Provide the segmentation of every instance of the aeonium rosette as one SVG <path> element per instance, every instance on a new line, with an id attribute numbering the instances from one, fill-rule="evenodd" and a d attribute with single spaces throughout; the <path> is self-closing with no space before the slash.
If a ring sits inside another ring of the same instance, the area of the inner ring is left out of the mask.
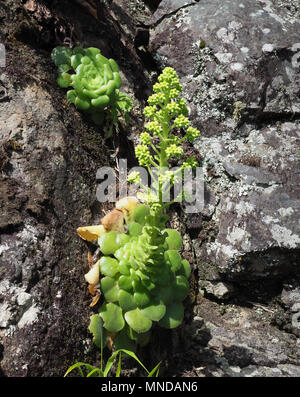
<path id="1" fill-rule="evenodd" d="M 136 344 L 144 345 L 149 341 L 151 329 L 154 324 L 166 328 L 174 328 L 180 325 L 184 314 L 184 310 L 182 302 L 188 294 L 189 288 L 187 280 L 190 274 L 190 264 L 178 253 L 182 248 L 182 238 L 176 230 L 166 228 L 162 229 L 154 225 L 154 218 L 148 205 L 142 204 L 135 197 L 127 197 L 116 203 L 116 208 L 104 217 L 101 221 L 101 225 L 82 227 L 77 229 L 78 234 L 86 240 L 95 242 L 99 245 L 102 257 L 92 265 L 85 278 L 89 285 L 89 290 L 94 296 L 92 305 L 103 299 L 98 314 L 91 316 L 90 330 L 96 335 L 97 323 L 101 322 L 109 338 L 116 348 L 126 348 L 135 349 Z"/>
<path id="2" fill-rule="evenodd" d="M 104 119 L 104 109 L 109 108 L 111 112 L 111 121 L 116 124 L 118 112 L 126 118 L 131 108 L 132 100 L 126 95 L 119 90 L 122 84 L 117 63 L 112 59 L 108 59 L 102 55 L 99 49 L 92 47 L 85 49 L 79 46 L 72 49 L 60 46 L 53 49 L 51 55 L 52 59 L 58 68 L 59 75 L 57 79 L 58 85 L 63 88 L 72 88 L 67 91 L 67 97 L 68 101 L 74 104 L 80 110 L 90 113 L 94 122 L 98 124 L 102 124 Z"/>

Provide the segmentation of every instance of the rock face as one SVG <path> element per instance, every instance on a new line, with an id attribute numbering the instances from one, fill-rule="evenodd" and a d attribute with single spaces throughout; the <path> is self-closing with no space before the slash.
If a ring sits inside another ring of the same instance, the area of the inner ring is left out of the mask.
<path id="1" fill-rule="evenodd" d="M 238 137 L 233 141 L 228 141 L 228 136 L 223 136 L 219 138 L 204 138 L 196 146 L 204 157 L 205 166 L 215 171 L 214 176 L 207 179 L 207 183 L 219 195 L 219 201 L 212 219 L 218 224 L 219 232 L 214 241 L 203 246 L 199 240 L 195 245 L 201 245 L 197 251 L 200 258 L 204 256 L 211 263 L 216 263 L 216 270 L 230 278 L 267 278 L 299 271 L 300 226 L 299 221 L 300 201 L 299 180 L 297 151 L 300 146 L 299 131 L 299 123 L 284 122 L 276 125 L 252 130 L 247 138 Z"/>
<path id="2" fill-rule="evenodd" d="M 199 287 L 207 297 L 227 303 L 228 295 L 223 287 L 229 282 L 231 302 L 244 301 L 260 302 L 274 314 L 270 324 L 276 324 L 297 336 L 299 326 L 295 303 L 286 305 L 290 297 L 297 296 L 300 270 L 300 121 L 300 26 L 299 22 L 300 8 L 292 1 L 241 1 L 237 2 L 212 0 L 190 1 L 174 1 L 162 0 L 151 19 L 149 50 L 159 66 L 173 66 L 180 75 L 183 86 L 183 95 L 188 102 L 194 125 L 201 130 L 203 136 L 194 143 L 195 153 L 200 153 L 205 180 L 205 206 L 202 214 L 187 215 L 187 222 L 194 237 L 193 243 L 198 265 Z M 253 359 L 246 363 L 237 364 L 238 369 L 231 371 L 226 363 L 218 376 L 287 376 L 299 372 L 299 361 L 291 362 L 290 370 L 277 367 L 275 371 L 267 369 L 280 363 L 278 351 L 271 360 L 256 360 L 252 349 L 269 349 L 268 341 L 264 341 L 262 329 L 257 329 L 251 318 L 242 332 L 218 325 L 211 319 L 215 308 L 201 312 L 201 304 L 199 310 L 212 336 L 210 343 L 218 345 L 221 362 L 226 354 L 220 352 L 219 346 L 229 344 L 233 350 L 239 346 L 247 346 L 244 355 L 241 348 L 241 357 L 250 354 Z M 293 294 L 283 287 L 295 275 Z M 299 353 L 299 341 L 292 337 L 291 342 Z M 273 340 L 278 340 L 270 327 L 270 350 Z M 279 307 L 273 306 L 275 296 L 278 296 Z M 286 337 L 286 333 L 279 331 L 279 339 Z M 238 334 L 243 340 L 238 341 Z"/>
<path id="3" fill-rule="evenodd" d="M 266 326 L 262 327 L 262 323 L 272 316 L 271 312 L 263 306 L 257 306 L 255 310 L 245 307 L 229 305 L 221 312 L 217 304 L 203 299 L 199 308 L 199 316 L 195 316 L 193 322 L 186 330 L 193 341 L 194 349 L 194 357 L 201 356 L 204 367 L 200 365 L 199 372 L 206 376 L 253 377 L 269 377 L 300 376 L 299 364 L 300 352 L 299 345 L 295 336 L 288 333 L 284 333 L 273 327 Z"/>
<path id="4" fill-rule="evenodd" d="M 202 240 L 195 241 L 196 252 L 204 268 L 209 263 L 214 265 L 213 277 L 218 278 L 220 273 L 227 278 L 259 278 L 299 271 L 300 251 L 300 201 L 299 150 L 300 146 L 299 125 L 300 107 L 299 96 L 300 90 L 299 65 L 299 7 L 288 10 L 289 2 L 255 1 L 239 2 L 223 1 L 177 1 L 171 4 L 167 0 L 161 2 L 152 19 L 153 24 L 150 37 L 150 50 L 161 65 L 170 64 L 180 73 L 185 96 L 189 103 L 194 124 L 201 129 L 203 137 L 193 145 L 200 152 L 208 191 L 212 192 L 215 198 L 214 210 L 211 219 L 219 228 L 212 241 L 203 244 Z"/>
<path id="5" fill-rule="evenodd" d="M 151 31 L 150 47 L 160 64 L 172 64 L 182 77 L 182 81 L 185 86 L 186 97 L 190 100 L 194 120 L 210 135 L 216 132 L 228 131 L 234 112 L 235 103 L 241 102 L 243 110 L 255 119 L 278 113 L 288 115 L 299 113 L 299 77 L 298 73 L 299 31 L 299 11 L 296 5 L 288 12 L 288 1 L 274 2 L 268 0 L 258 3 L 254 1 L 237 2 L 225 1 L 221 2 L 205 0 L 200 2 L 183 0 L 173 2 L 170 8 L 170 1 L 162 1 L 153 18 L 154 27 Z M 236 127 L 233 123 L 231 130 Z"/>
<path id="6" fill-rule="evenodd" d="M 75 234 L 77 226 L 96 223 L 105 210 L 95 199 L 97 168 L 112 163 L 110 156 L 119 147 L 119 157 L 132 160 L 131 143 L 119 137 L 111 144 L 103 141 L 101 131 L 65 101 L 65 93 L 55 85 L 56 71 L 50 60 L 50 52 L 55 45 L 78 44 L 100 47 L 105 56 L 112 56 L 120 65 L 126 91 L 137 99 L 131 130 L 134 139 L 141 120 L 139 102 L 143 104 L 160 69 L 168 64 L 176 69 L 183 85 L 183 94 L 188 101 L 193 125 L 201 130 L 202 136 L 190 150 L 200 159 L 205 179 L 205 206 L 201 214 L 176 214 L 174 222 L 185 234 L 185 256 L 192 261 L 191 295 L 186 302 L 185 323 L 172 333 L 159 333 L 150 348 L 140 352 L 141 360 L 151 358 L 150 366 L 163 359 L 161 376 L 300 376 L 300 302 L 299 298 L 300 272 L 300 125 L 300 45 L 299 6 L 288 0 L 239 1 L 193 0 L 131 1 L 119 0 L 103 1 L 97 10 L 93 1 L 8 1 L 0 3 L 0 41 L 6 44 L 6 68 L 0 67 L 0 180 L 0 373 L 5 376 L 62 376 L 69 366 L 79 360 L 98 365 L 87 328 L 92 309 L 83 276 L 87 268 L 87 248 Z"/>
<path id="7" fill-rule="evenodd" d="M 90 343 L 87 327 L 91 313 L 87 310 L 89 302 L 83 275 L 87 267 L 86 255 L 88 249 L 76 238 L 76 229 L 80 224 L 94 222 L 93 204 L 95 200 L 95 176 L 97 168 L 103 164 L 108 164 L 108 150 L 99 131 L 85 121 L 83 116 L 66 104 L 64 92 L 56 86 L 56 70 L 51 63 L 48 51 L 36 50 L 23 42 L 29 39 L 24 33 L 17 39 L 20 19 L 24 23 L 31 21 L 33 30 L 39 26 L 35 18 L 24 9 L 20 2 L 7 2 L 0 5 L 2 39 L 6 49 L 6 67 L 0 69 L 0 81 L 6 95 L 0 102 L 1 157 L 0 208 L 0 312 L 1 372 L 7 376 L 62 376 L 70 364 L 84 356 Z M 97 218 L 102 215 L 97 211 Z"/>
<path id="8" fill-rule="evenodd" d="M 70 365 L 79 360 L 96 364 L 99 354 L 92 342 L 88 326 L 93 310 L 89 306 L 91 302 L 84 276 L 88 268 L 88 248 L 76 234 L 78 226 L 98 223 L 109 207 L 96 201 L 97 186 L 96 177 L 97 169 L 102 166 L 115 166 L 115 159 L 110 156 L 118 150 L 121 158 L 128 158 L 128 164 L 132 161 L 132 145 L 121 134 L 110 142 L 104 142 L 104 132 L 89 121 L 87 116 L 79 112 L 66 101 L 65 91 L 59 88 L 56 81 L 57 71 L 49 55 L 56 45 L 73 45 L 94 46 L 100 48 L 105 56 L 116 59 L 121 68 L 123 90 L 133 97 L 136 89 L 137 96 L 147 80 L 135 50 L 134 39 L 140 19 L 131 19 L 118 8 L 102 7 L 100 11 L 106 24 L 100 23 L 95 9 L 83 1 L 77 1 L 78 5 L 71 1 L 6 1 L 0 3 L 0 41 L 5 47 L 6 58 L 0 69 L 0 299 L 0 374 L 6 376 L 62 376 Z M 118 21 L 122 21 L 122 29 L 118 30 Z"/>

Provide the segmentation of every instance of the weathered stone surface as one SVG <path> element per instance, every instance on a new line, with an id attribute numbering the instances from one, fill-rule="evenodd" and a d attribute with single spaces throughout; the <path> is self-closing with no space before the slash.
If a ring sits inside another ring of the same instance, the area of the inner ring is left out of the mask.
<path id="1" fill-rule="evenodd" d="M 171 331 L 158 330 L 152 345 L 139 353 L 143 363 L 151 357 L 151 365 L 163 360 L 161 374 L 174 376 L 299 376 L 300 349 L 299 336 L 298 281 L 287 281 L 291 275 L 299 272 L 299 80 L 298 60 L 299 24 L 297 20 L 298 6 L 289 1 L 222 1 L 162 1 L 150 21 L 150 11 L 158 2 L 112 0 L 101 2 L 103 19 L 99 20 L 84 9 L 67 0 L 57 2 L 9 1 L 0 4 L 1 40 L 7 45 L 7 68 L 0 71 L 1 88 L 0 113 L 1 138 L 0 161 L 1 178 L 0 189 L 0 357 L 1 373 L 7 376 L 61 376 L 70 365 L 79 360 L 98 365 L 87 328 L 92 309 L 83 276 L 87 266 L 87 247 L 76 237 L 75 230 L 81 224 L 93 223 L 99 219 L 101 210 L 95 201 L 95 174 L 99 166 L 109 164 L 109 152 L 116 152 L 103 143 L 101 133 L 83 115 L 65 102 L 64 92 L 56 86 L 54 69 L 49 61 L 50 50 L 58 44 L 94 45 L 119 62 L 125 88 L 143 102 L 151 92 L 151 79 L 157 74 L 154 64 L 174 66 L 179 73 L 191 111 L 192 124 L 201 127 L 202 136 L 193 149 L 202 161 L 205 178 L 205 207 L 203 213 L 172 217 L 171 224 L 184 234 L 184 254 L 191 262 L 197 254 L 198 263 L 192 263 L 192 273 L 183 326 Z M 199 286 L 211 291 L 221 302 L 213 302 L 199 295 Z M 119 146 L 121 158 L 133 158 L 123 140 Z M 141 115 L 134 114 L 131 132 L 135 135 Z M 148 26 L 152 27 L 150 33 L 151 54 L 147 53 Z M 269 291 L 271 281 L 275 288 Z"/>
<path id="2" fill-rule="evenodd" d="M 284 287 L 282 291 L 281 298 L 282 302 L 287 306 L 293 310 L 294 307 L 296 311 L 300 309 L 300 307 L 298 307 L 300 303 L 300 280 L 298 279 L 293 279 L 295 280 L 290 280 L 289 282 L 284 284 Z"/>
<path id="3" fill-rule="evenodd" d="M 247 138 L 240 138 L 230 142 L 227 135 L 223 135 L 218 138 L 203 138 L 196 146 L 204 158 L 206 168 L 213 167 L 216 175 L 209 182 L 220 199 L 212 218 L 218 226 L 218 233 L 214 241 L 203 245 L 200 239 L 195 245 L 201 244 L 201 248 L 197 249 L 199 259 L 205 257 L 230 278 L 236 276 L 244 278 L 255 278 L 275 276 L 281 273 L 287 274 L 291 271 L 299 272 L 300 226 L 299 222 L 300 210 L 300 195 L 297 151 L 300 146 L 299 133 L 299 126 L 297 122 L 279 124 L 275 127 L 268 127 L 262 130 L 253 130 Z"/>
<path id="4" fill-rule="evenodd" d="M 219 305 L 202 298 L 193 322 L 185 330 L 193 342 L 194 355 L 199 355 L 204 358 L 201 372 L 207 376 L 223 376 L 238 377 L 299 376 L 300 372 L 299 366 L 300 352 L 299 340 L 293 334 L 283 333 L 274 327 L 266 325 L 266 319 L 271 316 L 270 311 L 259 310 L 255 311 L 249 308 L 232 305 L 227 305 L 225 311 L 220 311 Z M 213 353 L 208 358 L 208 351 Z"/>
<path id="5" fill-rule="evenodd" d="M 199 288 L 205 292 L 209 296 L 211 295 L 216 298 L 220 300 L 225 300 L 231 297 L 232 293 L 234 289 L 231 284 L 222 282 L 213 282 L 204 280 L 200 280 L 199 283 Z"/>
<path id="6" fill-rule="evenodd" d="M 32 36 L 37 23 L 23 9 L 20 1 L 1 3 L 0 9 L 6 16 L 0 20 L 1 30 L 6 49 L 6 68 L 0 68 L 0 80 L 8 95 L 0 103 L 0 114 L 1 146 L 5 161 L 1 161 L 0 204 L 0 337 L 3 348 L 1 352 L 1 373 L 7 376 L 62 376 L 70 364 L 86 356 L 84 343 L 90 346 L 88 327 L 90 313 L 88 309 L 89 301 L 83 276 L 87 267 L 85 246 L 76 238 L 76 228 L 81 224 L 94 222 L 92 208 L 95 202 L 95 177 L 97 168 L 103 164 L 108 164 L 107 148 L 99 130 L 85 121 L 84 116 L 66 103 L 64 92 L 57 87 L 55 69 L 52 64 L 48 52 L 37 51 L 19 39 L 13 38 L 14 30 L 20 29 L 19 20 L 32 22 Z M 45 20 L 40 19 L 45 29 Z M 29 40 L 25 34 L 21 39 Z M 98 207 L 97 218 L 101 216 Z M 90 352 L 90 357 L 94 357 L 94 352 Z"/>
<path id="7" fill-rule="evenodd" d="M 179 10 L 183 8 L 196 3 L 198 1 L 194 0 L 164 0 L 166 1 L 161 1 L 159 6 L 158 8 L 152 17 L 150 21 L 151 24 L 158 24 L 162 18 L 164 18 L 166 15 L 169 16 L 175 13 Z"/>
<path id="8" fill-rule="evenodd" d="M 209 271 L 211 280 L 217 278 L 220 272 L 230 278 L 265 277 L 299 270 L 300 229 L 299 220 L 300 211 L 299 168 L 300 130 L 298 121 L 300 108 L 299 95 L 299 67 L 297 59 L 300 26 L 296 16 L 300 8 L 295 6 L 290 14 L 288 10 L 289 2 L 262 1 L 259 6 L 255 1 L 239 2 L 203 1 L 199 2 L 179 2 L 170 7 L 169 1 L 162 1 L 154 15 L 150 39 L 150 49 L 160 65 L 171 65 L 179 72 L 184 89 L 183 94 L 189 102 L 193 124 L 201 128 L 202 136 L 194 145 L 201 155 L 207 188 L 215 195 L 214 210 L 209 211 L 211 220 L 217 227 L 215 238 L 211 241 L 203 242 L 203 235 L 195 242 L 196 252 L 203 267 L 214 265 L 214 271 Z M 207 216 L 207 208 L 212 204 L 207 202 L 202 215 Z"/>
<path id="9" fill-rule="evenodd" d="M 202 135 L 193 145 L 200 156 L 205 180 L 205 206 L 201 214 L 187 214 L 187 226 L 194 238 L 194 248 L 198 261 L 199 286 L 208 298 L 218 299 L 216 287 L 228 282 L 233 289 L 226 304 L 214 304 L 201 298 L 196 313 L 203 319 L 197 332 L 192 321 L 192 333 L 201 346 L 198 354 L 207 365 L 203 367 L 199 363 L 199 376 L 299 376 L 299 326 L 298 291 L 300 268 L 300 181 L 299 177 L 300 129 L 300 97 L 299 60 L 300 38 L 300 6 L 289 0 L 240 1 L 236 2 L 211 0 L 170 2 L 162 0 L 152 19 L 149 48 L 159 68 L 172 65 L 179 73 L 185 97 L 189 105 L 192 124 L 201 130 Z M 275 296 L 285 304 L 277 305 L 272 303 Z M 296 281 L 290 289 L 288 280 L 294 276 Z M 231 302 L 238 303 L 233 308 Z"/>
<path id="10" fill-rule="evenodd" d="M 295 115 L 300 113 L 299 92 L 298 54 L 299 34 L 299 8 L 296 4 L 289 13 L 287 6 L 292 2 L 264 0 L 259 4 L 255 1 L 238 2 L 210 0 L 195 2 L 180 1 L 170 7 L 169 1 L 163 0 L 153 16 L 154 25 L 150 36 L 150 49 L 159 65 L 172 65 L 180 75 L 185 88 L 184 94 L 190 105 L 194 123 L 201 128 L 206 136 L 235 129 L 239 117 L 234 117 L 236 106 L 241 106 L 242 112 L 255 119 L 275 114 Z"/>

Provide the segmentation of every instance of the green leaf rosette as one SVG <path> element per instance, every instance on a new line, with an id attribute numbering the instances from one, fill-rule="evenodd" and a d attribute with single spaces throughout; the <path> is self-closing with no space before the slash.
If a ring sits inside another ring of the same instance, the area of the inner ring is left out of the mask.
<path id="1" fill-rule="evenodd" d="M 130 111 L 130 98 L 119 91 L 122 83 L 117 63 L 112 59 L 108 59 L 102 55 L 99 49 L 92 47 L 85 49 L 81 47 L 76 47 L 72 50 L 65 47 L 55 47 L 51 54 L 52 59 L 58 68 L 59 75 L 57 79 L 58 85 L 63 88 L 72 88 L 67 91 L 67 98 L 69 102 L 74 104 L 77 109 L 90 113 L 94 122 L 101 125 L 103 121 L 103 110 L 107 108 L 111 107 L 113 114 L 113 121 L 116 121 L 116 110 L 119 109 L 122 113 L 125 101 L 127 104 L 126 112 Z"/>
<path id="2" fill-rule="evenodd" d="M 151 224 L 151 216 L 148 206 L 140 204 L 135 208 L 127 225 L 127 233 L 117 233 L 110 231 L 104 234 L 97 240 L 103 256 L 99 262 L 100 270 L 100 288 L 104 301 L 99 310 L 99 314 L 103 321 L 104 327 L 109 334 L 117 334 L 116 343 L 124 348 L 137 344 L 144 345 L 149 341 L 151 330 L 154 325 L 171 329 L 179 326 L 183 320 L 184 312 L 183 301 L 189 293 L 188 279 L 190 275 L 190 264 L 182 258 L 179 252 L 182 248 L 182 239 L 179 233 L 172 229 L 161 229 Z"/>

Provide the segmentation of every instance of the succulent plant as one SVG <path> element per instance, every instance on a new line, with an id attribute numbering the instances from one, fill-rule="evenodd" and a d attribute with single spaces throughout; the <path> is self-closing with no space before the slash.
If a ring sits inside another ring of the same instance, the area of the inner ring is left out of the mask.
<path id="1" fill-rule="evenodd" d="M 113 337 L 114 343 L 118 348 L 127 347 L 134 348 L 133 344 L 145 345 L 149 341 L 151 328 L 154 324 L 166 328 L 174 328 L 180 325 L 184 314 L 184 310 L 182 302 L 188 294 L 189 289 L 188 278 L 190 274 L 190 264 L 178 253 L 182 248 L 182 238 L 176 230 L 165 228 L 161 229 L 153 224 L 155 218 L 151 215 L 149 206 L 135 202 L 135 206 L 129 212 L 125 206 L 121 208 L 127 217 L 126 229 L 119 233 L 113 230 L 102 230 L 97 240 L 102 256 L 86 275 L 86 280 L 91 284 L 95 285 L 99 283 L 104 300 L 99 310 L 99 315 L 103 321 L 103 325 L 109 335 Z M 80 236 L 91 241 L 95 241 L 95 233 L 87 236 L 85 228 L 79 228 L 78 232 Z M 128 197 L 127 202 L 132 201 Z"/>
<path id="2" fill-rule="evenodd" d="M 136 146 L 135 151 L 139 164 L 147 169 L 152 178 L 155 169 L 156 177 L 150 188 L 141 185 L 139 172 L 131 173 L 128 177 L 129 182 L 139 184 L 145 191 L 139 195 L 143 203 L 134 197 L 124 198 L 116 203 L 116 208 L 102 220 L 102 225 L 84 227 L 77 229 L 80 236 L 90 241 L 97 241 L 103 256 L 92 267 L 86 276 L 92 292 L 98 289 L 104 299 L 99 310 L 99 315 L 109 336 L 117 348 L 135 344 L 145 345 L 149 340 L 152 326 L 156 325 L 171 329 L 180 325 L 184 315 L 183 302 L 189 291 L 190 263 L 181 257 L 182 238 L 179 232 L 166 227 L 168 206 L 174 201 L 164 202 L 164 193 L 170 190 L 176 179 L 187 168 L 194 169 L 197 165 L 195 158 L 187 158 L 174 172 L 169 163 L 171 157 L 181 158 L 183 154 L 182 141 L 191 142 L 198 138 L 200 133 L 197 129 L 191 126 L 187 116 L 188 110 L 184 100 L 178 98 L 182 88 L 175 70 L 167 66 L 158 78 L 159 82 L 153 88 L 155 93 L 148 98 L 148 105 L 144 110 L 144 114 L 150 120 L 145 126 L 147 130 L 140 135 L 141 144 Z M 172 129 L 185 130 L 185 135 L 180 139 L 177 134 L 172 133 Z"/>
<path id="3" fill-rule="evenodd" d="M 65 88 L 70 88 L 67 92 L 67 97 L 68 101 L 74 104 L 78 109 L 89 113 L 96 124 L 103 124 L 105 117 L 104 109 L 109 109 L 109 117 L 106 121 L 116 125 L 119 114 L 127 118 L 132 105 L 132 100 L 126 95 L 119 90 L 122 84 L 117 63 L 112 59 L 108 59 L 102 55 L 99 49 L 92 47 L 85 49 L 81 47 L 75 47 L 73 50 L 67 47 L 60 46 L 53 49 L 51 56 L 53 61 L 58 68 L 58 74 L 57 82 L 60 87 Z"/>

